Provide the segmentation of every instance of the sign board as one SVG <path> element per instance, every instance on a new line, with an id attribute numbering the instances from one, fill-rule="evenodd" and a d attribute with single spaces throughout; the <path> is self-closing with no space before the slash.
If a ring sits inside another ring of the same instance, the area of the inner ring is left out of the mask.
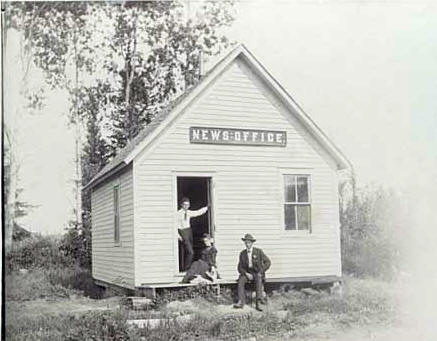
<path id="1" fill-rule="evenodd" d="M 199 144 L 219 144 L 242 145 L 273 146 L 285 147 L 287 140 L 285 131 L 258 130 L 246 129 L 218 128 L 211 127 L 189 127 L 190 143 Z"/>

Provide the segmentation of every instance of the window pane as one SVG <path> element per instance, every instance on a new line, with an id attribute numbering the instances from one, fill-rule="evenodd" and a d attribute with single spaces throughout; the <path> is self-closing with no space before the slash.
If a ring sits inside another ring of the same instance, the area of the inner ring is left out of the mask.
<path id="1" fill-rule="evenodd" d="M 118 242 L 120 238 L 119 223 L 119 217 L 118 215 L 114 217 L 114 238 L 115 242 Z"/>
<path id="2" fill-rule="evenodd" d="M 119 188 L 117 185 L 113 190 L 113 194 L 114 212 L 113 210 L 114 218 L 114 238 L 115 242 L 118 242 L 120 233 L 119 232 Z"/>
<path id="3" fill-rule="evenodd" d="M 285 201 L 288 202 L 295 202 L 296 200 L 296 196 L 295 185 L 296 187 L 295 180 L 295 176 L 291 175 L 284 175 L 285 196 Z"/>
<path id="4" fill-rule="evenodd" d="M 295 205 L 287 204 L 285 204 L 284 207 L 285 227 L 286 230 L 295 230 L 296 228 L 295 209 Z"/>
<path id="5" fill-rule="evenodd" d="M 307 202 L 309 201 L 308 190 L 308 177 L 300 176 L 298 177 L 297 178 L 297 186 L 298 198 L 298 202 Z"/>
<path id="6" fill-rule="evenodd" d="M 298 229 L 301 230 L 309 230 L 310 228 L 310 205 L 301 205 L 297 206 L 297 211 Z"/>
<path id="7" fill-rule="evenodd" d="M 114 197 L 114 214 L 118 214 L 119 208 L 119 189 L 118 187 L 114 187 L 113 191 Z"/>

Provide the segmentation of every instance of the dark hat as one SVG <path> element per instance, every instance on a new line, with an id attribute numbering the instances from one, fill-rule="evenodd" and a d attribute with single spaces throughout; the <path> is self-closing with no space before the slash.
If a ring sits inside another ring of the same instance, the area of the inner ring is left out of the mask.
<path id="1" fill-rule="evenodd" d="M 256 240 L 251 234 L 246 234 L 242 239 L 243 241 L 248 240 L 252 241 L 253 242 L 257 241 Z"/>
<path id="2" fill-rule="evenodd" d="M 202 239 L 211 239 L 211 235 L 207 233 L 205 233 L 202 235 Z"/>
<path id="3" fill-rule="evenodd" d="M 190 199 L 187 197 L 183 197 L 180 202 L 181 204 L 185 202 L 190 202 Z"/>

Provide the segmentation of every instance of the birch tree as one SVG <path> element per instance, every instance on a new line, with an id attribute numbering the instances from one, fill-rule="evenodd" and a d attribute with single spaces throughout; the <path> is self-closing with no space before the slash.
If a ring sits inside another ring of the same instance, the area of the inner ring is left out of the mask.
<path id="1" fill-rule="evenodd" d="M 12 28 L 21 32 L 23 39 L 23 47 L 25 54 L 31 58 L 31 62 L 28 62 L 23 77 L 27 75 L 32 64 L 43 72 L 46 85 L 51 89 L 63 89 L 67 91 L 70 103 L 69 119 L 75 130 L 75 154 L 74 158 L 75 170 L 74 188 L 75 200 L 74 214 L 80 226 L 81 220 L 81 130 L 81 124 L 78 115 L 78 90 L 82 81 L 80 75 L 86 74 L 91 75 L 93 68 L 93 60 L 90 45 L 91 30 L 87 20 L 92 12 L 96 11 L 95 6 L 85 2 L 13 2 L 8 4 L 6 15 L 8 29 Z M 42 107 L 45 92 L 42 84 L 40 91 L 27 94 L 30 105 Z"/>
<path id="2" fill-rule="evenodd" d="M 231 44 L 222 31 L 233 22 L 233 1 L 205 2 L 194 6 L 178 1 L 131 1 L 127 2 L 30 2 L 9 4 L 9 26 L 22 32 L 26 49 L 32 57 L 32 63 L 43 72 L 46 85 L 51 89 L 65 89 L 70 103 L 69 117 L 76 130 L 76 180 L 75 184 L 76 198 L 76 226 L 89 233 L 89 193 L 80 193 L 80 187 L 91 179 L 109 160 L 147 125 L 163 107 L 194 85 L 200 78 L 201 59 L 220 53 Z M 33 101 L 39 105 L 43 104 L 44 91 L 32 93 Z M 81 221 L 82 215 L 86 218 L 82 227 Z"/>

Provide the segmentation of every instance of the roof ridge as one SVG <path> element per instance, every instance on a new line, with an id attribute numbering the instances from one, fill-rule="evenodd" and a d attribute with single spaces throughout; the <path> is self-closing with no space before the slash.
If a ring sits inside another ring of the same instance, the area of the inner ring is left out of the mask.
<path id="1" fill-rule="evenodd" d="M 351 163 L 340 150 L 304 111 L 284 88 L 242 43 L 238 43 L 234 47 L 230 49 L 194 84 L 176 97 L 160 110 L 151 122 L 142 129 L 134 139 L 133 139 L 100 171 L 92 179 L 83 189 L 87 189 L 103 181 L 129 164 L 140 153 L 143 148 L 159 134 L 159 128 L 164 121 L 175 112 L 175 118 L 195 97 L 200 95 L 203 90 L 203 84 L 207 85 L 218 77 L 232 61 L 241 55 L 260 77 L 267 83 L 269 88 L 275 93 L 284 104 L 298 119 L 303 125 L 318 142 L 326 147 L 329 154 L 333 157 L 336 162 L 338 167 L 346 168 L 351 167 Z"/>

